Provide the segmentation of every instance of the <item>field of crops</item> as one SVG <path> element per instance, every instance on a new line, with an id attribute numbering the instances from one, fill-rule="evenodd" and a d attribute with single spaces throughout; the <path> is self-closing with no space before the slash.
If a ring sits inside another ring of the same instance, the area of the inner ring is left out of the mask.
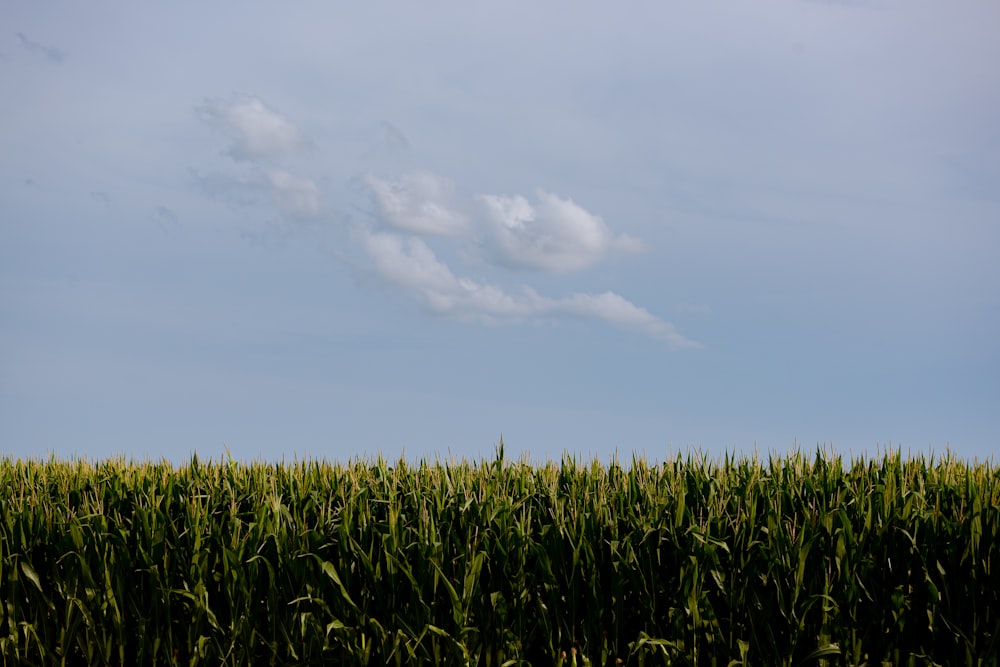
<path id="1" fill-rule="evenodd" d="M 557 463 L 510 461 L 498 449 L 496 460 L 473 462 L 300 462 L 279 465 L 197 461 L 178 468 L 166 463 L 0 460 L 0 656 L 5 665 L 254 665 L 277 664 L 386 665 L 606 665 L 765 665 L 998 664 L 1000 645 L 1000 470 L 996 465 L 886 454 L 873 460 L 845 461 L 825 453 L 715 460 L 687 455 L 663 464 L 584 462 L 568 457 Z"/>

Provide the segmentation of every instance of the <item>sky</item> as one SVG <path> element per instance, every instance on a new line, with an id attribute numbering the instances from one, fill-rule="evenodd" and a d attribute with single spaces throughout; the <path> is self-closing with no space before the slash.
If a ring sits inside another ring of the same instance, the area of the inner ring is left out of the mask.
<path id="1" fill-rule="evenodd" d="M 891 449 L 989 460 L 1000 448 L 1000 30 L 998 2 L 760 0 L 750 3 L 604 2 L 135 3 L 8 0 L 0 12 L 0 456 L 187 461 L 191 455 L 246 460 L 491 458 L 502 436 L 508 457 L 664 460 L 685 452 L 744 454 L 824 449 L 850 457 Z"/>

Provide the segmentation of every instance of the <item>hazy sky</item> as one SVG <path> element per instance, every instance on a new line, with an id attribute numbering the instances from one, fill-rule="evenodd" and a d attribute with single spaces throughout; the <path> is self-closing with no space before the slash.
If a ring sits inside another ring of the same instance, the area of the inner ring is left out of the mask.
<path id="1" fill-rule="evenodd" d="M 490 456 L 502 433 L 508 454 L 667 457 L 674 453 L 831 448 L 846 455 L 889 446 L 986 458 L 1000 448 L 1000 6 L 995 0 L 867 2 L 453 2 L 138 3 L 6 1 L 0 9 L 0 454 L 186 459 L 192 453 L 240 458 Z"/>

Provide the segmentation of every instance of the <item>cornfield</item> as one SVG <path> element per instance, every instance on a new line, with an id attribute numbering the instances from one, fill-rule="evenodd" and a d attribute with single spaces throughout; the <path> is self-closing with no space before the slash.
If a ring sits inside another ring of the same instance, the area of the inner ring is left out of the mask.
<path id="1" fill-rule="evenodd" d="M 437 462 L 368 460 L 337 464 L 314 460 L 280 464 L 192 461 L 178 468 L 166 462 L 0 460 L 0 654 L 5 665 L 479 665 L 484 667 L 531 665 L 995 665 L 1000 654 L 1000 474 L 994 464 L 886 454 L 847 461 L 830 454 L 709 458 L 691 453 L 661 464 L 584 461 L 567 455 L 558 463 L 506 459 L 501 443 L 494 460 Z"/>

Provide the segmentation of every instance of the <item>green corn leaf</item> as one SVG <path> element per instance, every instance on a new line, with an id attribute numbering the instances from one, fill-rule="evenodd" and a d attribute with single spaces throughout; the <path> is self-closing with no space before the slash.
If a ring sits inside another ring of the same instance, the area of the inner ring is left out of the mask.
<path id="1" fill-rule="evenodd" d="M 320 560 L 322 572 L 336 584 L 340 592 L 341 596 L 353 611 L 360 612 L 360 610 L 351 597 L 347 589 L 343 583 L 334 565 L 330 561 Z M 319 556 L 315 557 L 319 560 Z"/>
<path id="2" fill-rule="evenodd" d="M 21 571 L 25 578 L 29 580 L 40 593 L 44 594 L 40 580 L 38 575 L 29 562 L 25 560 L 19 560 L 19 566 Z"/>
<path id="3" fill-rule="evenodd" d="M 801 661 L 797 664 L 803 665 L 821 658 L 841 655 L 841 650 L 838 644 L 834 643 L 818 648 L 810 653 Z"/>

